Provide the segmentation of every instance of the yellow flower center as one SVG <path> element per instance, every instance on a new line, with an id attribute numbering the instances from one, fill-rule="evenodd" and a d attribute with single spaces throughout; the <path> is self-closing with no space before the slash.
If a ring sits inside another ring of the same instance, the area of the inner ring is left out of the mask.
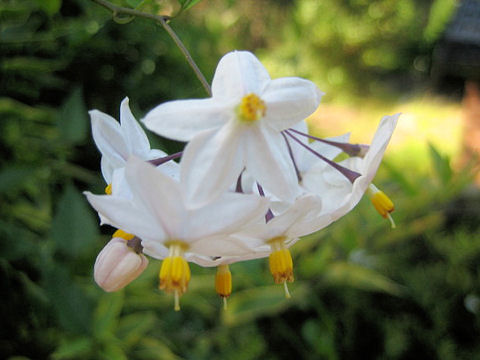
<path id="1" fill-rule="evenodd" d="M 132 234 L 130 234 L 120 229 L 118 229 L 113 233 L 112 238 L 118 237 L 128 241 L 129 240 L 133 239 L 136 236 Z"/>
<path id="2" fill-rule="evenodd" d="M 368 191 L 371 201 L 378 213 L 383 217 L 389 219 L 393 229 L 396 226 L 390 214 L 394 211 L 394 205 L 392 201 L 384 192 L 380 190 L 374 185 L 370 184 Z"/>
<path id="3" fill-rule="evenodd" d="M 243 97 L 241 102 L 237 109 L 238 115 L 240 120 L 247 123 L 251 123 L 256 121 L 263 117 L 266 112 L 266 108 L 265 104 L 258 96 L 253 93 L 251 93 Z"/>
<path id="4" fill-rule="evenodd" d="M 166 244 L 169 249 L 169 256 L 163 260 L 160 271 L 159 276 L 160 283 L 159 288 L 166 291 L 168 293 L 173 292 L 175 297 L 175 304 L 174 308 L 176 312 L 180 310 L 179 297 L 186 292 L 191 276 L 190 269 L 188 263 L 183 256 L 184 252 L 188 249 L 188 245 L 180 241 L 172 241 Z"/>
<path id="5" fill-rule="evenodd" d="M 289 298 L 290 296 L 287 285 L 287 281 L 292 283 L 294 280 L 293 269 L 293 263 L 291 255 L 289 250 L 285 246 L 285 240 L 286 238 L 282 236 L 274 238 L 268 241 L 272 249 L 272 252 L 269 256 L 269 267 L 274 279 L 275 283 L 279 284 L 283 283 L 286 297 Z"/>
<path id="6" fill-rule="evenodd" d="M 111 195 L 112 193 L 112 185 L 111 183 L 107 185 L 105 189 L 105 193 L 108 195 Z"/>
<path id="7" fill-rule="evenodd" d="M 227 298 L 231 295 L 232 289 L 232 276 L 228 265 L 222 265 L 217 266 L 217 272 L 215 278 L 215 287 L 217 294 L 223 298 L 224 304 L 224 309 L 228 308 L 227 307 Z"/>

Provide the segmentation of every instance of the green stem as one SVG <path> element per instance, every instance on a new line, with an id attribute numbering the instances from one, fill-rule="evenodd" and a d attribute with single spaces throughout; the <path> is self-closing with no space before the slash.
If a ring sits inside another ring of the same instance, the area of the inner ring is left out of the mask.
<path id="1" fill-rule="evenodd" d="M 159 23 L 167 32 L 185 57 L 188 63 L 201 83 L 206 92 L 211 96 L 211 89 L 209 84 L 187 49 L 176 33 L 174 31 L 167 22 L 170 18 L 166 16 L 152 14 L 133 9 L 115 5 L 106 0 L 91 0 L 94 2 L 104 7 L 112 12 L 115 17 L 120 14 L 149 19 Z"/>

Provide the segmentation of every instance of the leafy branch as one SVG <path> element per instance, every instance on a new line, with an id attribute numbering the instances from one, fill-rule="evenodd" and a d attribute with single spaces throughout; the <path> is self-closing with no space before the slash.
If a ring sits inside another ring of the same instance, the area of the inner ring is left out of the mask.
<path id="1" fill-rule="evenodd" d="M 193 59 L 188 50 L 175 32 L 168 23 L 170 17 L 168 16 L 158 15 L 147 13 L 134 9 L 118 6 L 106 0 L 91 0 L 94 2 L 104 7 L 112 12 L 114 19 L 118 19 L 121 23 L 126 20 L 118 16 L 124 15 L 131 18 L 138 17 L 152 20 L 161 25 L 167 32 L 185 57 L 188 63 L 201 83 L 206 92 L 211 96 L 211 89 L 209 84 L 201 71 Z M 186 7 L 191 7 L 197 1 L 189 1 L 190 5 Z"/>

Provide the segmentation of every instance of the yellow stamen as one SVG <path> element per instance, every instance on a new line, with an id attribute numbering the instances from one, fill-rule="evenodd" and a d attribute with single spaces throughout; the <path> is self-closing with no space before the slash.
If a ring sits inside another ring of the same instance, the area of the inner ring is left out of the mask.
<path id="1" fill-rule="evenodd" d="M 253 93 L 251 93 L 243 97 L 241 102 L 237 109 L 239 119 L 245 122 L 250 123 L 258 120 L 265 115 L 266 111 L 266 107 L 264 102 L 256 95 Z"/>
<path id="2" fill-rule="evenodd" d="M 105 189 L 105 193 L 108 195 L 111 195 L 112 193 L 112 185 L 111 183 L 107 185 Z"/>
<path id="3" fill-rule="evenodd" d="M 136 236 L 132 234 L 130 234 L 120 229 L 118 229 L 113 233 L 112 238 L 118 237 L 128 241 L 129 240 L 133 239 Z"/>
<path id="4" fill-rule="evenodd" d="M 227 303 L 226 299 L 231 295 L 232 289 L 232 277 L 231 273 L 227 264 L 222 264 L 217 267 L 217 272 L 215 278 L 215 287 L 217 294 L 223 298 L 224 305 L 224 309 L 228 308 L 227 307 Z"/>
<path id="5" fill-rule="evenodd" d="M 288 298 L 290 298 L 290 294 L 286 283 L 294 281 L 293 269 L 293 261 L 289 250 L 285 246 L 285 237 L 278 237 L 270 240 L 269 243 L 272 249 L 272 252 L 269 257 L 269 265 L 270 271 L 274 278 L 275 283 L 279 284 L 284 283 L 285 295 Z"/>
<path id="6" fill-rule="evenodd" d="M 394 211 L 394 205 L 392 201 L 384 192 L 380 190 L 374 185 L 370 184 L 368 191 L 372 203 L 377 211 L 381 216 L 390 220 L 392 228 L 395 228 L 396 226 L 394 221 L 390 214 Z"/>
<path id="7" fill-rule="evenodd" d="M 183 254 L 188 247 L 185 243 L 178 241 L 173 241 L 165 245 L 169 247 L 169 256 L 163 260 L 160 271 L 159 276 L 160 283 L 159 288 L 166 291 L 167 293 L 174 292 L 175 305 L 174 308 L 176 311 L 180 310 L 179 297 L 187 291 L 188 284 L 191 278 L 191 274 L 188 262 L 184 259 Z"/>

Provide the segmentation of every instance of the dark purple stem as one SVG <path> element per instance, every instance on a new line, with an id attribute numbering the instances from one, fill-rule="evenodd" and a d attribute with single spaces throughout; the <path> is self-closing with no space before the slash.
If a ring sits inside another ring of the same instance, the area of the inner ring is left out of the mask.
<path id="1" fill-rule="evenodd" d="M 267 223 L 274 217 L 273 213 L 270 208 L 269 208 L 266 214 L 265 215 L 265 219 Z M 263 198 L 265 195 L 263 189 L 260 184 L 257 183 L 257 188 L 259 192 L 259 193 Z"/>
<path id="2" fill-rule="evenodd" d="M 237 179 L 236 188 L 235 187 L 235 192 L 239 193 L 243 193 L 242 184 L 242 176 L 243 172 L 242 172 Z"/>
<path id="3" fill-rule="evenodd" d="M 156 166 L 158 166 L 163 164 L 171 160 L 177 159 L 178 158 L 182 156 L 183 152 L 184 151 L 181 151 L 167 156 L 155 159 L 149 160 L 148 162 Z"/>
<path id="4" fill-rule="evenodd" d="M 290 128 L 286 131 L 290 131 L 308 138 L 328 144 L 339 148 L 349 155 L 352 156 L 360 156 L 368 150 L 369 146 L 362 144 L 354 144 L 337 142 L 323 139 L 304 133 L 292 128 Z"/>
<path id="5" fill-rule="evenodd" d="M 283 132 L 281 132 L 282 136 L 283 136 L 287 146 L 289 154 L 296 172 L 298 182 L 302 182 L 302 178 L 296 162 L 294 156 L 289 142 L 287 137 L 286 136 Z"/>
<path id="6" fill-rule="evenodd" d="M 353 184 L 354 182 L 361 174 L 346 168 L 336 163 L 325 157 L 308 146 L 298 139 L 292 134 L 291 134 L 289 130 L 284 130 L 285 133 L 302 146 L 317 156 L 324 161 L 337 170 L 343 175 Z"/>

